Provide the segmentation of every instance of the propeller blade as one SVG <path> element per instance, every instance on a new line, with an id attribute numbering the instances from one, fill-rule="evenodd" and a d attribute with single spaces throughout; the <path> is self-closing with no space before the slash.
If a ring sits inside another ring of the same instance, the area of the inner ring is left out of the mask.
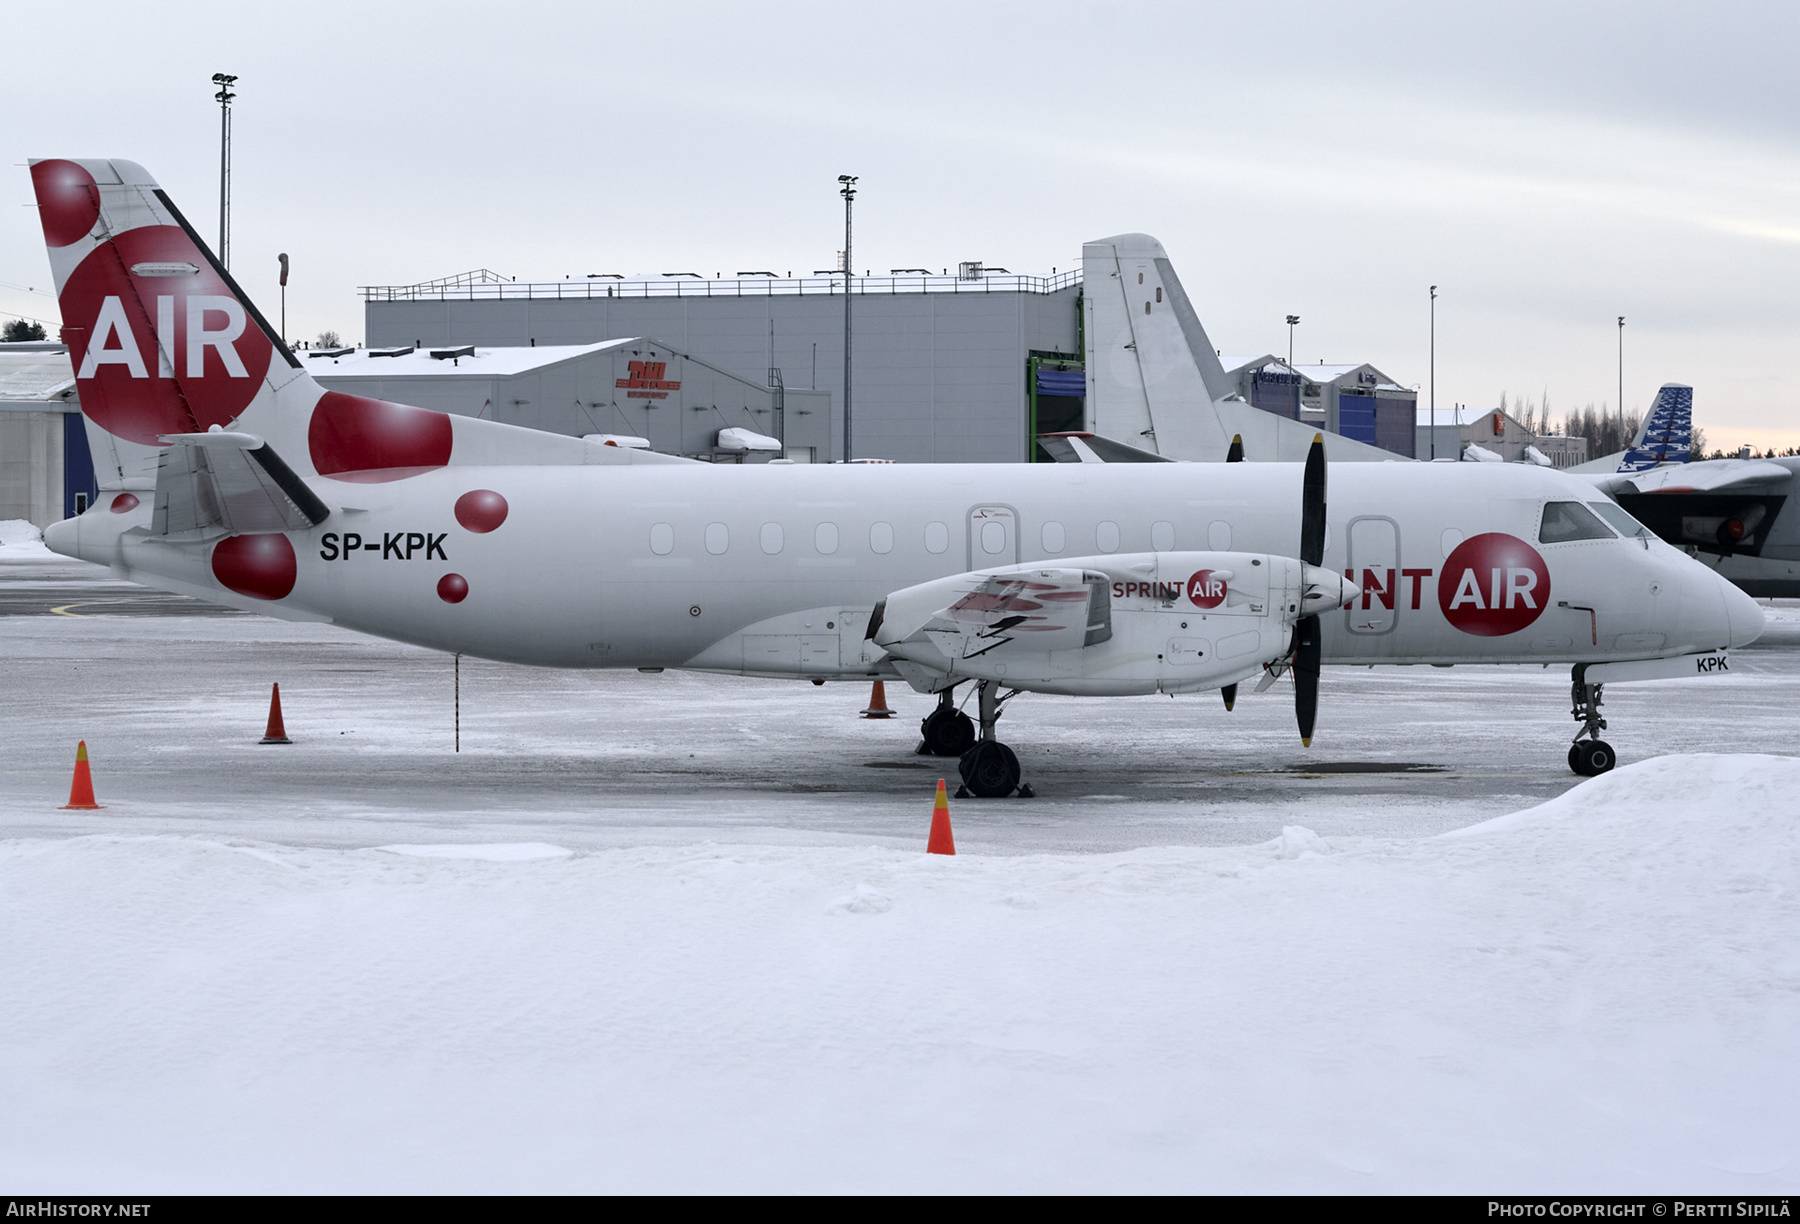
<path id="1" fill-rule="evenodd" d="M 1301 537 L 1299 557 L 1307 565 L 1318 566 L 1322 564 L 1326 530 L 1326 459 L 1321 435 L 1316 433 L 1305 462 L 1303 489 Z"/>
<path id="2" fill-rule="evenodd" d="M 1296 645 L 1293 668 L 1296 698 L 1296 714 L 1303 746 L 1310 747 L 1317 713 L 1322 652 L 1322 637 L 1319 616 L 1308 616 L 1300 619 L 1296 625 Z"/>
<path id="3" fill-rule="evenodd" d="M 1225 462 L 1229 463 L 1242 462 L 1244 458 L 1244 450 L 1241 435 L 1234 435 L 1228 451 Z"/>
<path id="4" fill-rule="evenodd" d="M 1229 713 L 1233 710 L 1237 694 L 1238 687 L 1236 683 L 1222 687 L 1221 692 L 1225 708 Z"/>

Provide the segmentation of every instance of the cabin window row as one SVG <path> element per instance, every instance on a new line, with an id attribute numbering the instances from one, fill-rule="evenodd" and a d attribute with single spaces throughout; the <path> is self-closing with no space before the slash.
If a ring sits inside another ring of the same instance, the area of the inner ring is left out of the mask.
<path id="1" fill-rule="evenodd" d="M 975 538 L 983 554 L 999 556 L 1009 551 L 1009 530 L 1002 522 L 990 521 L 982 524 Z M 1046 521 L 1040 529 L 1040 545 L 1043 553 L 1057 556 L 1069 550 L 1068 534 L 1062 522 Z M 1093 550 L 1104 555 L 1119 551 L 1123 534 L 1117 522 L 1103 521 L 1095 526 Z M 841 547 L 839 526 L 825 521 L 814 526 L 812 544 L 819 555 L 835 555 Z M 925 525 L 921 540 L 927 553 L 941 554 L 949 550 L 951 529 L 945 522 L 933 521 Z M 868 551 L 879 556 L 891 553 L 897 541 L 893 525 L 878 521 L 869 527 Z M 731 533 L 726 523 L 708 523 L 702 534 L 705 550 L 712 555 L 723 555 L 730 549 Z M 786 531 L 780 523 L 763 523 L 757 538 L 762 553 L 769 555 L 781 554 L 786 546 Z M 670 523 L 655 523 L 649 530 L 650 551 L 659 556 L 669 555 L 675 549 L 676 531 Z M 1176 546 L 1176 528 L 1169 521 L 1156 521 L 1150 527 L 1150 548 L 1154 551 L 1173 551 Z M 1206 547 L 1214 551 L 1225 551 L 1231 548 L 1231 528 L 1227 522 L 1215 521 L 1208 528 Z"/>

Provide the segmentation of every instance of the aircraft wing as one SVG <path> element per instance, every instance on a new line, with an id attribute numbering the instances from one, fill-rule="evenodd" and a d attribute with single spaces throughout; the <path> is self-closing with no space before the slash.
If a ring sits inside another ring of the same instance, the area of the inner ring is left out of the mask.
<path id="1" fill-rule="evenodd" d="M 1587 477 L 1602 491 L 1611 496 L 1637 494 L 1722 493 L 1746 489 L 1752 486 L 1787 483 L 1793 476 L 1788 468 L 1769 461 L 1737 459 L 1721 459 L 1672 464 L 1641 471 L 1591 475 Z"/>
<path id="2" fill-rule="evenodd" d="M 923 637 L 950 659 L 969 659 L 1019 641 L 1034 651 L 1078 649 L 1110 638 L 1110 607 L 1107 576 L 1078 569 L 1045 569 L 999 574 L 968 573 L 896 592 L 885 601 L 868 635 L 883 648 Z"/>

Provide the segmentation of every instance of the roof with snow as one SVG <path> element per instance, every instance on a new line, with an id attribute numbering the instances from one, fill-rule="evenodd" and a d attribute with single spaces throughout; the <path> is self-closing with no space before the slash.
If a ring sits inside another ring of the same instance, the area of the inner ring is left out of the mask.
<path id="1" fill-rule="evenodd" d="M 46 343 L 0 344 L 0 402 L 62 401 L 73 398 L 75 386 L 74 374 L 66 346 Z"/>
<path id="2" fill-rule="evenodd" d="M 310 373 L 340 377 L 452 376 L 462 378 L 484 375 L 499 377 L 513 376 L 623 346 L 646 343 L 642 337 L 629 337 L 582 345 L 515 347 L 457 346 L 431 346 L 360 349 L 337 356 L 328 356 L 326 350 L 302 350 L 297 353 Z"/>

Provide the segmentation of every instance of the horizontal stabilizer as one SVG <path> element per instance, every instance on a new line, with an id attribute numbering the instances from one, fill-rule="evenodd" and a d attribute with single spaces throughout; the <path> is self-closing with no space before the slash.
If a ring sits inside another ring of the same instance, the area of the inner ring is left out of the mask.
<path id="1" fill-rule="evenodd" d="M 1169 458 L 1092 433 L 1082 432 L 1038 434 L 1038 442 L 1055 461 L 1061 463 L 1089 462 L 1118 463 L 1173 462 Z"/>
<path id="2" fill-rule="evenodd" d="M 161 440 L 170 444 L 159 460 L 151 535 L 176 540 L 202 540 L 225 534 L 303 531 L 326 521 L 331 511 L 270 447 L 253 434 L 217 430 L 199 434 L 165 435 Z"/>

